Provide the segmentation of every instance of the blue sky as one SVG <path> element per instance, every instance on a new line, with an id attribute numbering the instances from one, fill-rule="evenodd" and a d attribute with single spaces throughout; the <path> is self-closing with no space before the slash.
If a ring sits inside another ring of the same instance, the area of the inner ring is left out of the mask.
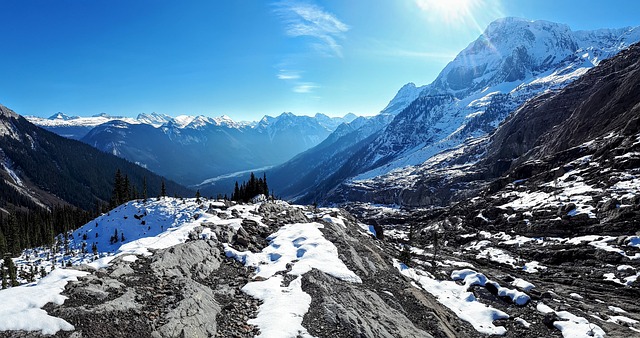
<path id="1" fill-rule="evenodd" d="M 224 0 L 180 1 L 148 0 L 45 0 L 11 1 L 0 0 L 0 103 L 24 115 L 49 116 L 57 112 L 85 116 L 101 113 L 127 116 L 155 112 L 176 116 L 182 114 L 216 116 L 226 114 L 237 120 L 256 120 L 265 115 L 277 115 L 283 112 L 311 115 L 319 112 L 334 116 L 347 114 L 372 115 L 378 113 L 404 83 L 427 84 L 434 80 L 440 70 L 461 50 L 479 36 L 488 23 L 499 17 L 513 16 L 567 23 L 573 30 L 640 25 L 639 7 L 635 1 L 461 0 L 320 0 L 298 1 Z"/>

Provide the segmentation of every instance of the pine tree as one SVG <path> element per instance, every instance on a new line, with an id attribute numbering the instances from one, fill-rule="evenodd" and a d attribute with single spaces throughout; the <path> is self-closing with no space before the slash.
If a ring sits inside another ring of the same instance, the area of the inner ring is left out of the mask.
<path id="1" fill-rule="evenodd" d="M 13 286 L 18 286 L 19 284 L 17 281 L 17 269 L 11 257 L 9 256 L 5 256 L 4 261 L 4 265 L 8 271 L 10 285 Z"/>
<path id="2" fill-rule="evenodd" d="M 263 194 L 267 196 L 269 195 L 269 190 L 268 186 L 265 173 L 262 178 L 256 179 L 255 175 L 251 172 L 250 178 L 248 182 L 244 182 L 239 186 L 237 180 L 235 183 L 234 192 L 231 197 L 231 200 L 238 201 L 247 202 L 251 199 L 258 195 Z"/>
<path id="3" fill-rule="evenodd" d="M 1 230 L 0 233 L 0 256 L 5 255 L 3 254 L 7 253 L 7 243 L 4 235 Z"/>
<path id="4" fill-rule="evenodd" d="M 121 203 L 125 203 L 131 200 L 131 188 L 129 180 L 128 175 L 125 175 L 124 178 L 122 185 L 122 192 L 121 190 L 122 199 Z"/>
<path id="5" fill-rule="evenodd" d="M 14 255 L 18 255 L 21 251 L 21 234 L 19 230 L 18 223 L 16 216 L 16 210 L 11 211 L 7 221 L 8 234 L 7 243 L 7 248 L 9 252 Z"/>
<path id="6" fill-rule="evenodd" d="M 6 289 L 7 287 L 7 279 L 4 265 L 2 264 L 0 264 L 0 273 L 2 277 L 1 276 L 2 282 L 2 289 Z"/>
<path id="7" fill-rule="evenodd" d="M 267 182 L 266 173 L 263 173 L 263 183 L 262 192 L 260 192 L 266 196 L 270 195 L 269 194 L 269 190 Z"/>
<path id="8" fill-rule="evenodd" d="M 109 209 L 112 209 L 123 203 L 122 202 L 123 197 L 122 194 L 123 190 L 122 188 L 123 184 L 123 180 L 122 175 L 120 169 L 117 169 L 115 174 L 114 177 L 114 183 L 113 187 L 112 194 L 109 204 Z"/>
<path id="9" fill-rule="evenodd" d="M 162 179 L 161 184 L 161 191 L 160 196 L 164 197 L 167 196 L 165 183 L 164 179 Z"/>
<path id="10" fill-rule="evenodd" d="M 132 186 L 132 190 L 131 197 L 132 200 L 137 200 L 139 198 L 139 194 L 137 190 L 136 186 Z"/>
<path id="11" fill-rule="evenodd" d="M 231 199 L 236 201 L 239 200 L 240 200 L 240 191 L 239 186 L 237 181 L 235 181 L 235 184 L 234 191 L 232 195 Z"/>
<path id="12" fill-rule="evenodd" d="M 147 180 L 145 175 L 143 178 L 143 185 L 142 198 L 145 203 L 148 197 L 147 188 Z"/>
<path id="13" fill-rule="evenodd" d="M 196 203 L 201 203 L 201 195 L 199 190 L 197 190 L 196 193 L 195 198 L 196 196 Z"/>

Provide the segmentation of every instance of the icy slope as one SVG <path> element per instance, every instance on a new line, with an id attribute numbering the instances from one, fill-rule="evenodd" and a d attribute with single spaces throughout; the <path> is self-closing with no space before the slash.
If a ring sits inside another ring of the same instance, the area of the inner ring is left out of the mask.
<path id="1" fill-rule="evenodd" d="M 491 132 L 511 113 L 519 106 L 535 96 L 563 88 L 584 74 L 595 65 L 640 39 L 640 28 L 627 28 L 588 32 L 572 32 L 567 26 L 544 21 L 528 21 L 520 19 L 509 18 L 493 22 L 481 37 L 464 50 L 445 68 L 434 82 L 422 89 L 420 96 L 401 112 L 395 118 L 367 147 L 351 157 L 339 172 L 342 180 L 348 181 L 340 190 L 348 190 L 350 185 L 376 188 L 368 184 L 375 178 L 379 181 L 395 180 L 393 172 L 416 172 L 417 167 L 427 162 L 436 155 L 460 147 L 471 138 L 481 139 Z M 334 190 L 327 200 L 337 201 L 343 193 Z"/>

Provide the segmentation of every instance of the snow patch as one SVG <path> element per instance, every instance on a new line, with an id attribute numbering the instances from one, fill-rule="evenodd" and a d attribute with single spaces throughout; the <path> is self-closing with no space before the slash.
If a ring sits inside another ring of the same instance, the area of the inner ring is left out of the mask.
<path id="1" fill-rule="evenodd" d="M 316 269 L 342 280 L 357 283 L 363 282 L 356 274 L 347 268 L 343 261 L 339 258 L 337 248 L 325 238 L 320 230 L 324 225 L 315 222 L 290 224 L 283 226 L 275 233 L 267 237 L 271 244 L 258 253 L 234 250 L 229 244 L 224 244 L 226 257 L 232 257 L 247 266 L 254 267 L 256 280 L 246 284 L 243 289 L 246 293 L 263 301 L 259 308 L 257 317 L 248 322 L 260 328 L 261 334 L 257 337 L 281 337 L 285 336 L 294 337 L 311 337 L 302 325 L 302 320 L 311 303 L 311 297 L 301 289 L 301 276 L 312 269 Z M 288 286 L 283 284 L 283 276 L 277 274 L 286 271 L 288 267 L 292 268 L 287 274 L 297 276 Z"/>
<path id="2" fill-rule="evenodd" d="M 394 266 L 399 270 L 401 274 L 410 278 L 417 283 L 416 285 L 435 296 L 438 301 L 456 314 L 461 319 L 470 323 L 476 331 L 485 334 L 505 335 L 506 329 L 502 326 L 495 326 L 493 323 L 494 320 L 509 318 L 509 315 L 497 309 L 488 306 L 477 301 L 473 293 L 467 291 L 468 285 L 460 285 L 453 281 L 441 281 L 437 280 L 427 273 L 421 270 L 410 268 L 394 259 Z M 456 274 L 457 277 L 472 275 L 471 269 L 468 274 L 465 269 Z M 485 276 L 480 277 L 477 273 L 474 277 L 478 280 Z"/>
<path id="3" fill-rule="evenodd" d="M 572 314 L 566 311 L 556 311 L 542 302 L 539 302 L 536 307 L 538 311 L 544 314 L 555 313 L 561 320 L 556 321 L 553 323 L 555 327 L 561 331 L 564 338 L 588 338 L 592 337 L 601 338 L 605 337 L 605 332 L 598 326 L 581 317 Z"/>
<path id="4" fill-rule="evenodd" d="M 14 330 L 35 331 L 39 331 L 45 335 L 51 335 L 61 330 L 68 331 L 74 330 L 74 326 L 62 319 L 50 316 L 47 312 L 41 309 L 44 305 L 50 302 L 58 305 L 62 304 L 67 297 L 60 295 L 68 281 L 77 281 L 77 278 L 88 274 L 89 273 L 70 269 L 63 269 L 59 268 L 52 271 L 45 277 L 36 283 L 14 287 L 0 291 L 0 298 L 2 301 L 2 307 L 0 307 L 0 331 Z"/>
<path id="5" fill-rule="evenodd" d="M 301 287 L 302 276 L 299 276 L 291 282 L 287 286 L 283 286 L 283 276 L 277 275 L 263 281 L 255 281 L 247 284 L 241 289 L 247 294 L 263 301 L 263 303 L 259 308 L 257 317 L 249 320 L 248 323 L 260 327 L 260 333 L 257 337 L 265 338 L 294 337 L 300 337 L 307 338 L 312 337 L 302 325 L 303 318 L 307 311 L 311 303 L 311 296 L 304 292 Z"/>

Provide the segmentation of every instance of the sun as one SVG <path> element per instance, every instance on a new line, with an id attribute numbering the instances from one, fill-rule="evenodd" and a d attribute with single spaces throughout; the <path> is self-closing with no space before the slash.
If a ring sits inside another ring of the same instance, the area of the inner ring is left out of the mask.
<path id="1" fill-rule="evenodd" d="M 483 5 L 483 0 L 415 0 L 415 1 L 419 8 L 426 12 L 433 21 L 441 21 L 450 25 L 465 24 L 469 22 L 467 21 L 473 20 L 474 12 Z"/>

